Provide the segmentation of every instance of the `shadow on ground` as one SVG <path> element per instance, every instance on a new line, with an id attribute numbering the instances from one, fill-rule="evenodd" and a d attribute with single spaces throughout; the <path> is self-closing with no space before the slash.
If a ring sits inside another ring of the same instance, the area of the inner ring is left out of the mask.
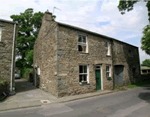
<path id="1" fill-rule="evenodd" d="M 143 100 L 149 103 L 150 103 L 150 80 L 145 80 L 144 82 L 144 86 L 140 86 L 144 89 L 144 92 L 139 93 L 138 97 Z M 149 76 L 149 78 L 150 78 L 150 77 Z"/>
<path id="2" fill-rule="evenodd" d="M 149 103 L 150 103 L 150 92 L 143 92 L 141 93 L 140 93 L 138 97 L 143 100 Z"/>
<path id="3" fill-rule="evenodd" d="M 34 85 L 33 87 L 33 83 L 31 83 L 28 81 L 24 79 L 16 79 L 15 82 L 16 93 L 23 92 L 31 90 L 37 89 Z"/>

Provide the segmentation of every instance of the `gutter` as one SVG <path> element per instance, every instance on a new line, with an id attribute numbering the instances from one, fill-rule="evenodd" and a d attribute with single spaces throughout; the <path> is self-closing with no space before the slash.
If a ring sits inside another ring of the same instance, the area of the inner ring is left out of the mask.
<path id="1" fill-rule="evenodd" d="M 11 68 L 11 74 L 10 87 L 10 93 L 13 93 L 13 91 L 15 88 L 13 86 L 14 72 L 14 57 L 15 51 L 14 53 L 15 49 L 15 44 L 16 30 L 16 24 L 14 24 L 14 28 L 13 39 L 12 51 L 12 55 Z"/>

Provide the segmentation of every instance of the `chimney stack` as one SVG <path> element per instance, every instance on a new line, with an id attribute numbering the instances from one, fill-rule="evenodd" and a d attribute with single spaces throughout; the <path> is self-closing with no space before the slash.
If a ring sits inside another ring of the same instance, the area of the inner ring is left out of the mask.
<path id="1" fill-rule="evenodd" d="M 53 14 L 47 10 L 44 15 L 43 17 L 46 21 L 47 20 L 55 21 L 56 16 L 55 15 L 51 15 Z"/>

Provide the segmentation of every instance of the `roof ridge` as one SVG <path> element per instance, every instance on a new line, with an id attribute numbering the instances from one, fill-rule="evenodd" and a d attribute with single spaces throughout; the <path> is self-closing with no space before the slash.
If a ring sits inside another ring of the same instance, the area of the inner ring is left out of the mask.
<path id="1" fill-rule="evenodd" d="M 66 26 L 80 30 L 85 31 L 83 32 L 87 32 L 97 35 L 102 36 L 106 38 L 120 42 L 125 44 L 139 48 L 139 47 L 136 46 L 125 42 L 119 40 L 112 37 L 106 36 L 92 31 L 90 31 L 86 29 L 75 26 L 71 25 L 65 23 L 57 22 L 58 24 Z"/>

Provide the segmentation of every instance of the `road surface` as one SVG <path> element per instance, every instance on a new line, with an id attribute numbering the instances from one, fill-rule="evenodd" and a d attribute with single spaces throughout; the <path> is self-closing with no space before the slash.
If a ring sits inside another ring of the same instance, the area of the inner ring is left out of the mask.
<path id="1" fill-rule="evenodd" d="M 65 103 L 55 104 L 44 105 L 41 107 L 32 108 L 16 110 L 8 111 L 4 112 L 0 112 L 0 117 L 150 117 L 150 87 L 139 87 L 141 88 L 132 89 L 127 91 L 112 93 L 114 94 L 109 94 L 98 96 L 91 98 L 74 101 Z"/>

